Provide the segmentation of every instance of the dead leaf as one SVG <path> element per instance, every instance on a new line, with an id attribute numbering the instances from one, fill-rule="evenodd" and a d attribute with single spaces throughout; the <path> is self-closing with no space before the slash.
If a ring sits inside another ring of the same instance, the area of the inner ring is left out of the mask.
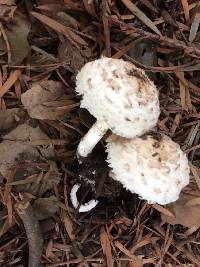
<path id="1" fill-rule="evenodd" d="M 4 111 L 0 110 L 0 133 L 5 133 L 5 131 L 8 131 L 17 126 L 18 123 L 25 117 L 25 113 L 24 111 L 19 109 L 20 108 L 14 108 L 12 109 L 8 109 Z"/>
<path id="2" fill-rule="evenodd" d="M 27 39 L 28 34 L 30 30 L 30 23 L 27 18 L 22 15 L 19 15 L 19 13 L 15 15 L 13 19 L 12 24 L 9 25 L 9 29 L 5 30 L 7 36 L 11 51 L 11 60 L 9 63 L 12 65 L 19 65 L 27 55 L 29 51 L 30 48 Z M 0 37 L 0 52 L 1 50 L 7 53 L 7 48 L 5 43 L 2 37 Z M 0 63 L 5 63 L 6 61 L 4 54 L 3 56 L 0 56 Z"/>
<path id="3" fill-rule="evenodd" d="M 34 211 L 35 215 L 38 220 L 43 220 L 49 218 L 49 217 L 53 217 L 56 212 L 58 212 L 59 208 L 59 204 L 58 201 L 55 196 L 50 196 L 52 197 L 44 198 L 39 198 L 34 201 L 33 206 Z"/>
<path id="4" fill-rule="evenodd" d="M 55 120 L 65 115 L 72 109 L 78 105 L 66 95 L 64 93 L 64 89 L 62 83 L 51 80 L 47 81 L 43 81 L 38 84 L 33 84 L 29 90 L 21 95 L 21 100 L 24 106 L 27 110 L 30 117 L 38 119 L 45 120 L 43 119 Z"/>
<path id="5" fill-rule="evenodd" d="M 104 226 L 102 226 L 100 233 L 101 247 L 102 245 L 103 252 L 106 257 L 107 265 L 108 267 L 112 267 L 114 263 L 112 256 L 112 254 L 110 242 L 109 238 Z"/>
<path id="6" fill-rule="evenodd" d="M 2 176 L 6 177 L 7 173 L 8 170 L 14 165 L 15 165 L 18 159 L 22 154 L 26 154 L 27 158 L 36 158 L 40 155 L 38 155 L 38 151 L 35 148 L 31 147 L 25 143 L 14 141 L 10 141 L 6 140 L 1 143 L 0 144 L 0 154 L 5 156 L 1 157 L 0 166 L 0 172 Z"/>
<path id="7" fill-rule="evenodd" d="M 8 134 L 3 136 L 3 140 L 0 144 L 0 155 L 5 155 L 1 157 L 0 166 L 0 173 L 5 177 L 8 169 L 9 169 L 18 162 L 22 160 L 29 159 L 41 159 L 41 154 L 45 158 L 54 157 L 54 150 L 52 146 L 45 146 L 35 147 L 29 142 L 40 139 L 45 139 L 49 140 L 49 138 L 39 127 L 35 128 L 32 127 L 27 124 L 22 124 Z"/>
<path id="8" fill-rule="evenodd" d="M 178 224 L 180 224 L 186 227 L 190 228 L 196 226 L 200 227 L 200 209 L 199 198 L 196 198 L 193 196 L 185 194 L 182 193 L 177 201 L 173 203 L 166 206 L 168 210 L 172 212 L 175 216 L 176 217 L 170 217 L 163 214 L 161 214 L 162 220 L 173 225 Z M 196 204 L 194 203 L 197 202 Z"/>

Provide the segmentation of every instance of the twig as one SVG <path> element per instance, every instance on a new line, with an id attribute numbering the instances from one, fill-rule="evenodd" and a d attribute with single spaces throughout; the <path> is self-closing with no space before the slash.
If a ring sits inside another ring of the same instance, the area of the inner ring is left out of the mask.
<path id="1" fill-rule="evenodd" d="M 16 210 L 22 221 L 23 222 L 27 237 L 28 241 L 29 249 L 29 258 L 28 267 L 40 267 L 41 265 L 41 257 L 42 253 L 43 239 L 39 224 L 34 214 L 32 207 L 29 202 L 25 201 L 22 201 L 16 204 Z"/>
<path id="2" fill-rule="evenodd" d="M 106 48 L 106 56 L 109 57 L 111 56 L 110 39 L 110 32 L 108 19 L 107 8 L 107 2 L 108 1 L 104 0 L 102 2 L 102 12 L 103 12 L 102 16 L 104 31 L 105 40 Z"/>
<path id="3" fill-rule="evenodd" d="M 200 56 L 200 49 L 199 49 L 194 46 L 188 46 L 181 41 L 174 40 L 170 38 L 163 36 L 150 33 L 141 29 L 135 27 L 131 25 L 129 25 L 114 18 L 109 17 L 109 19 L 110 23 L 119 25 L 122 29 L 127 30 L 129 30 L 129 34 L 131 29 L 132 31 L 140 36 L 148 37 L 150 39 L 155 41 L 159 41 L 161 43 L 165 43 L 166 45 L 180 49 L 184 49 L 185 51 L 191 55 L 192 51 L 193 52 L 197 55 Z"/>

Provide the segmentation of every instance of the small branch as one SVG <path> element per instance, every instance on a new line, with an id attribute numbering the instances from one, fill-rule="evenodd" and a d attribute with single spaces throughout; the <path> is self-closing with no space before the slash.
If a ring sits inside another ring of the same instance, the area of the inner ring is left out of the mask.
<path id="1" fill-rule="evenodd" d="M 129 30 L 129 34 L 131 30 L 139 36 L 147 37 L 152 40 L 162 43 L 174 48 L 181 49 L 185 50 L 185 52 L 191 54 L 189 55 L 193 55 L 190 53 L 194 53 L 198 56 L 200 56 L 200 49 L 194 46 L 188 46 L 181 41 L 174 40 L 170 38 L 164 36 L 153 34 L 151 33 L 135 27 L 129 24 L 127 24 L 114 18 L 109 17 L 111 18 L 109 18 L 110 23 L 114 25 L 115 24 L 119 26 L 125 31 L 125 30 Z"/>
<path id="2" fill-rule="evenodd" d="M 102 16 L 104 32 L 106 48 L 106 55 L 107 57 L 111 57 L 111 53 L 110 40 L 110 30 L 109 26 L 107 10 L 107 6 L 108 4 L 106 0 L 103 0 L 102 3 L 102 14 L 103 12 Z"/>
<path id="3" fill-rule="evenodd" d="M 41 265 L 41 257 L 42 253 L 43 239 L 39 224 L 34 214 L 32 207 L 29 202 L 22 201 L 15 205 L 16 209 L 16 210 L 22 221 L 23 222 L 27 237 L 28 241 L 29 249 L 29 258 L 28 267 L 40 267 Z"/>

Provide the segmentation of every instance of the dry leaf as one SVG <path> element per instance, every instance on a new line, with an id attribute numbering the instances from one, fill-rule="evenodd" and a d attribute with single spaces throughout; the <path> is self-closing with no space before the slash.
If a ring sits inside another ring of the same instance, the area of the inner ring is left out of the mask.
<path id="1" fill-rule="evenodd" d="M 29 51 L 30 48 L 27 39 L 28 34 L 30 30 L 30 23 L 27 18 L 21 15 L 18 14 L 14 16 L 14 17 L 11 25 L 9 25 L 9 29 L 6 29 L 6 35 L 8 39 L 10 45 L 11 53 L 11 60 L 9 63 L 12 65 L 16 65 L 20 64 L 27 55 Z M 7 53 L 7 50 L 6 45 L 2 37 L 0 37 L 0 51 L 5 51 L 3 52 Z M 0 63 L 4 63 L 7 61 L 7 57 L 6 59 L 4 54 L 3 56 L 0 56 Z"/>
<path id="2" fill-rule="evenodd" d="M 193 196 L 185 194 L 182 193 L 177 201 L 173 203 L 166 206 L 168 210 L 172 212 L 175 216 L 176 217 L 170 217 L 163 214 L 161 214 L 162 220 L 173 225 L 176 224 L 180 224 L 186 227 L 190 228 L 196 226 L 200 226 L 200 205 L 199 198 L 196 198 Z"/>
<path id="3" fill-rule="evenodd" d="M 59 208 L 59 204 L 58 201 L 55 196 L 50 196 L 52 197 L 44 198 L 39 198 L 34 201 L 33 207 L 35 215 L 38 220 L 42 220 L 46 219 L 50 217 L 53 217 L 56 212 L 58 212 Z"/>
<path id="4" fill-rule="evenodd" d="M 25 116 L 25 112 L 17 108 L 12 108 L 14 109 L 9 109 L 4 111 L 0 110 L 0 132 L 3 133 L 15 127 L 16 127 L 20 120 L 21 121 Z"/>
<path id="5" fill-rule="evenodd" d="M 54 150 L 52 146 L 39 147 L 35 147 L 29 142 L 40 139 L 49 140 L 49 137 L 38 128 L 34 128 L 26 124 L 22 124 L 8 134 L 3 136 L 3 140 L 0 144 L 0 155 L 5 155 L 1 157 L 0 166 L 0 173 L 4 176 L 6 176 L 7 172 L 13 165 L 22 160 L 29 159 L 29 160 L 34 159 L 41 159 L 41 154 L 46 158 L 54 156 Z"/>
<path id="6" fill-rule="evenodd" d="M 69 97 L 65 95 L 62 83 L 51 80 L 52 81 L 43 81 L 38 84 L 33 84 L 31 88 L 27 91 L 21 95 L 21 99 L 22 103 L 27 110 L 30 117 L 38 119 L 45 120 L 43 119 L 55 120 L 67 114 L 68 110 L 69 111 L 78 105 L 72 100 L 68 99 Z"/>

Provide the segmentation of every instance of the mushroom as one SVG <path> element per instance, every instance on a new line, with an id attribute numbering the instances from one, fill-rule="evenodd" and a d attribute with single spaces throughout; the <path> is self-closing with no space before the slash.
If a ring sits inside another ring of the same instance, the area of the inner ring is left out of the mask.
<path id="1" fill-rule="evenodd" d="M 141 198 L 146 200 L 150 203 L 156 203 L 164 205 L 177 200 L 181 191 L 189 182 L 189 164 L 186 156 L 178 144 L 173 141 L 166 135 L 152 135 L 148 134 L 148 135 L 131 139 L 126 139 L 112 135 L 107 140 L 107 148 L 108 158 L 107 160 L 112 170 L 110 176 L 114 179 L 122 183 L 125 188 L 133 193 L 138 194 Z"/>
<path id="2" fill-rule="evenodd" d="M 76 77 L 76 92 L 82 95 L 81 107 L 87 109 L 96 119 L 95 123 L 81 140 L 78 146 L 77 155 L 83 157 L 87 156 L 107 131 L 109 129 L 114 133 L 122 137 L 131 138 L 142 135 L 156 125 L 160 112 L 157 87 L 154 84 L 145 74 L 143 70 L 136 68 L 136 66 L 129 62 L 120 59 L 116 59 L 101 57 L 101 58 L 85 64 Z"/>

